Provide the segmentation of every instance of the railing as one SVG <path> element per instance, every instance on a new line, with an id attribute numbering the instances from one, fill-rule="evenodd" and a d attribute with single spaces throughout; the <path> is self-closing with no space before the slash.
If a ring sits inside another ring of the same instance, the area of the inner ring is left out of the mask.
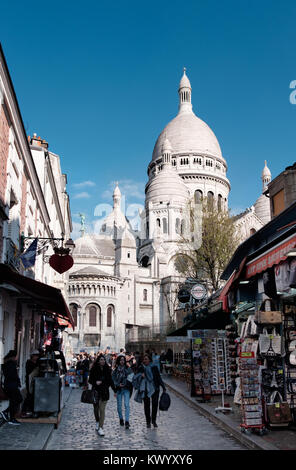
<path id="1" fill-rule="evenodd" d="M 174 329 L 168 325 L 158 325 L 153 327 L 151 326 L 136 326 L 126 331 L 126 343 L 135 342 L 140 342 L 150 340 L 164 339 L 170 330 Z"/>

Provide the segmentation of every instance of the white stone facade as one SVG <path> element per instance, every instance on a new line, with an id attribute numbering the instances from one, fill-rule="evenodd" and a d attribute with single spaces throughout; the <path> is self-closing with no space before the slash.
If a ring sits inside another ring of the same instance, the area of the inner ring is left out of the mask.
<path id="1" fill-rule="evenodd" d="M 186 231 L 186 220 L 189 202 L 194 197 L 196 201 L 204 197 L 211 198 L 218 208 L 227 209 L 230 186 L 227 176 L 227 164 L 213 131 L 199 118 L 192 112 L 191 95 L 191 84 L 184 70 L 178 91 L 179 95 L 179 111 L 177 116 L 166 126 L 157 139 L 153 152 L 152 159 L 148 166 L 148 180 L 145 190 L 145 207 L 140 215 L 142 223 L 140 233 L 133 232 L 128 221 L 120 209 L 121 194 L 117 185 L 114 191 L 113 198 L 113 211 L 102 224 L 100 235 L 85 235 L 77 240 L 74 252 L 75 264 L 70 273 L 69 300 L 72 310 L 77 317 L 76 350 L 86 347 L 90 350 L 109 347 L 118 351 L 132 337 L 135 341 L 140 329 L 149 329 L 155 332 L 166 331 L 176 308 L 175 302 L 177 287 L 183 280 L 175 270 L 174 259 L 179 250 L 180 237 Z M 251 230 L 257 230 L 264 224 L 258 215 L 262 213 L 262 203 L 236 216 L 236 224 L 242 240 L 250 236 Z M 112 326 L 108 326 L 107 311 L 111 304 L 113 309 Z M 89 315 L 89 305 L 96 307 L 92 315 L 97 315 L 96 326 L 89 326 L 95 322 Z M 269 177 L 265 168 L 262 177 L 264 185 Z M 97 335 L 90 340 L 89 334 Z"/>

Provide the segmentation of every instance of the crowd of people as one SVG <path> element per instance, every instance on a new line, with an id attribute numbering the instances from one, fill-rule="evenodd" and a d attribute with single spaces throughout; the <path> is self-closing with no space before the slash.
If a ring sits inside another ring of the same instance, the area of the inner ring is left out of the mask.
<path id="1" fill-rule="evenodd" d="M 159 400 L 160 386 L 165 392 L 165 386 L 161 376 L 164 362 L 172 362 L 171 350 L 157 354 L 155 350 L 147 351 L 142 355 L 137 351 L 133 353 L 126 351 L 123 347 L 118 354 L 108 348 L 104 351 L 100 350 L 95 356 L 84 352 L 73 356 L 72 362 L 67 364 L 70 369 L 75 370 L 79 386 L 85 390 L 91 386 L 96 393 L 97 400 L 94 404 L 94 414 L 96 422 L 96 428 L 100 436 L 104 436 L 105 408 L 110 397 L 109 390 L 111 386 L 117 401 L 117 409 L 120 426 L 125 426 L 126 430 L 130 428 L 130 400 L 134 391 L 135 402 L 144 403 L 144 411 L 147 427 L 151 429 L 151 424 L 157 428 L 156 418 Z M 26 415 L 32 414 L 34 399 L 33 395 L 32 380 L 38 367 L 38 363 L 41 355 L 40 351 L 33 350 L 26 364 L 26 395 L 24 401 L 20 390 L 21 386 L 17 366 L 17 352 L 12 350 L 5 356 L 2 370 L 4 379 L 2 391 L 9 400 L 9 407 L 1 412 L 2 418 L 10 424 L 15 425 L 20 425 L 16 418 L 20 412 L 20 406 L 23 401 L 22 413 Z M 66 363 L 63 361 L 63 370 L 67 371 Z M 122 403 L 124 401 L 124 414 Z"/>
<path id="2" fill-rule="evenodd" d="M 142 356 L 139 352 L 131 353 L 122 348 L 119 353 L 111 352 L 108 347 L 105 351 L 100 350 L 95 357 L 86 353 L 76 355 L 73 359 L 72 366 L 75 366 L 79 381 L 80 386 L 87 390 L 89 385 L 95 390 L 97 399 L 94 405 L 94 414 L 96 422 L 96 428 L 100 436 L 104 436 L 105 409 L 110 396 L 109 389 L 112 389 L 117 401 L 117 409 L 120 426 L 125 426 L 126 430 L 130 428 L 130 400 L 134 390 L 135 394 L 134 398 L 137 403 L 144 403 L 144 411 L 147 428 L 157 427 L 156 419 L 159 401 L 160 387 L 166 392 L 165 385 L 161 377 L 163 363 L 170 359 L 170 350 L 166 353 L 158 354 L 154 350 L 145 352 Z M 123 410 L 123 403 L 124 401 L 124 413 Z"/>

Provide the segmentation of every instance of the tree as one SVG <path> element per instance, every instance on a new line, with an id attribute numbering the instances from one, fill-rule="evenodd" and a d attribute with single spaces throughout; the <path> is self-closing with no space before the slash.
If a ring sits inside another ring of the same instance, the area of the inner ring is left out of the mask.
<path id="1" fill-rule="evenodd" d="M 179 287 L 179 283 L 174 283 L 175 285 L 168 284 L 164 285 L 162 285 L 162 293 L 166 303 L 168 316 L 168 320 L 167 329 L 166 333 L 168 334 L 176 328 L 176 312 L 175 314 L 176 308 L 177 308 L 179 303 L 178 296 Z"/>
<path id="2" fill-rule="evenodd" d="M 208 281 L 215 292 L 220 286 L 220 277 L 239 243 L 235 227 L 232 219 L 227 211 L 215 207 L 213 200 L 207 200 L 206 198 L 200 203 L 194 203 L 191 200 L 188 212 L 186 233 L 180 237 L 180 251 L 175 260 L 175 267 L 177 271 L 187 277 L 191 277 Z M 196 242 L 200 236 L 200 243 Z"/>

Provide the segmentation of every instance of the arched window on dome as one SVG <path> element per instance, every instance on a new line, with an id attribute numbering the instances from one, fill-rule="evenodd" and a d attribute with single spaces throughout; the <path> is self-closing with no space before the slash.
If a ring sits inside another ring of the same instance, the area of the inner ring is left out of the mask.
<path id="1" fill-rule="evenodd" d="M 251 236 L 256 233 L 256 229 L 255 228 L 251 228 L 250 231 L 250 236 Z"/>
<path id="2" fill-rule="evenodd" d="M 103 232 L 106 232 L 106 224 L 103 224 L 101 228 L 102 233 Z"/>
<path id="3" fill-rule="evenodd" d="M 97 310 L 96 306 L 92 305 L 90 305 L 89 307 L 88 305 L 89 321 L 89 326 L 92 327 L 96 327 L 97 325 Z"/>
<path id="4" fill-rule="evenodd" d="M 114 311 L 114 307 L 113 305 L 109 305 L 107 308 L 107 327 L 112 327 L 112 320 Z"/>
<path id="5" fill-rule="evenodd" d="M 164 218 L 162 219 L 163 225 L 163 233 L 166 234 L 168 233 L 167 220 L 168 219 Z"/>
<path id="6" fill-rule="evenodd" d="M 148 240 L 149 236 L 149 223 L 147 220 L 146 225 L 146 237 Z"/>
<path id="7" fill-rule="evenodd" d="M 207 201 L 208 207 L 209 209 L 213 208 L 214 197 L 214 193 L 211 191 L 210 190 L 207 194 Z"/>
<path id="8" fill-rule="evenodd" d="M 177 234 L 180 234 L 180 219 L 178 218 L 176 218 L 175 230 Z"/>
<path id="9" fill-rule="evenodd" d="M 78 309 L 76 304 L 70 304 L 69 307 L 70 307 L 70 311 L 72 315 L 74 322 L 74 326 L 77 327 L 77 321 L 78 313 Z"/>
<path id="10" fill-rule="evenodd" d="M 158 219 L 157 217 L 156 222 L 157 227 L 161 228 L 159 227 L 161 227 L 161 222 L 159 217 Z"/>
<path id="11" fill-rule="evenodd" d="M 218 196 L 218 202 L 217 204 L 219 213 L 222 209 L 222 196 L 220 193 Z"/>
<path id="12" fill-rule="evenodd" d="M 185 231 L 185 221 L 183 218 L 181 222 L 180 231 L 181 235 L 184 235 Z"/>
<path id="13" fill-rule="evenodd" d="M 144 289 L 143 292 L 143 301 L 147 301 L 147 289 Z"/>
<path id="14" fill-rule="evenodd" d="M 194 199 L 195 203 L 199 203 L 202 202 L 203 196 L 203 192 L 200 190 L 196 190 L 194 194 Z"/>

